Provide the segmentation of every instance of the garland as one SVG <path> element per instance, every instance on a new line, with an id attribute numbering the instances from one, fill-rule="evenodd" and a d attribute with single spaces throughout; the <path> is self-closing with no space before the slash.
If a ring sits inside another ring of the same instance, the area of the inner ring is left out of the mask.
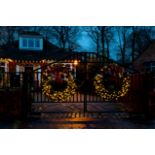
<path id="1" fill-rule="evenodd" d="M 123 70 L 122 70 L 115 64 L 110 64 L 109 66 L 105 66 L 102 70 L 102 72 L 104 72 L 106 74 L 107 69 L 110 73 L 110 75 L 112 70 L 114 76 L 122 80 L 122 84 L 120 89 L 119 90 L 115 90 L 111 91 L 107 89 L 103 83 L 103 79 L 107 77 L 106 76 L 99 74 L 96 75 L 94 81 L 95 90 L 97 94 L 98 95 L 106 101 L 119 100 L 117 99 L 126 95 L 129 89 L 130 85 L 130 81 L 129 76 L 123 77 Z M 110 69 L 109 67 L 110 65 Z M 112 75 L 111 77 L 113 77 Z M 121 72 L 118 72 L 119 71 Z"/>
<path id="2" fill-rule="evenodd" d="M 68 75 L 65 79 L 64 81 L 65 81 L 67 85 L 65 89 L 61 91 L 59 91 L 53 90 L 53 86 L 52 86 L 51 82 L 55 82 L 57 81 L 53 80 L 53 76 L 52 78 L 51 75 L 45 72 L 43 74 L 43 89 L 42 87 L 43 94 L 50 98 L 53 101 L 59 102 L 63 102 L 65 101 L 69 98 L 76 93 L 76 85 L 71 74 L 72 73 L 68 73 Z M 60 73 L 64 75 L 62 76 L 65 76 L 65 73 L 61 73 L 63 72 Z"/>

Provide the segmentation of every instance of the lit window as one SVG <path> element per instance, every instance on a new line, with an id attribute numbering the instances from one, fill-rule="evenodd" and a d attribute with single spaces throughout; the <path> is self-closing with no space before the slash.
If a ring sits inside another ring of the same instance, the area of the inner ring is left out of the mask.
<path id="1" fill-rule="evenodd" d="M 40 48 L 40 40 L 35 40 L 35 46 L 36 48 Z"/>
<path id="2" fill-rule="evenodd" d="M 29 39 L 28 42 L 28 46 L 29 48 L 33 48 L 34 46 L 34 40 L 33 39 Z"/>
<path id="3" fill-rule="evenodd" d="M 22 44 L 23 47 L 27 47 L 27 39 L 23 39 Z"/>
<path id="4" fill-rule="evenodd" d="M 40 38 L 35 38 L 29 37 L 31 38 L 25 37 L 24 38 L 20 38 L 19 41 L 19 48 L 25 50 L 42 50 L 43 48 L 43 40 Z"/>

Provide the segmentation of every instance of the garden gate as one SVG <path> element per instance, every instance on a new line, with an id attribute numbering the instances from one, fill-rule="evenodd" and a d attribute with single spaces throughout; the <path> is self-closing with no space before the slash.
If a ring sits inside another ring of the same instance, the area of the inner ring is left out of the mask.
<path id="1" fill-rule="evenodd" d="M 63 58 L 49 64 L 45 65 L 38 69 L 33 71 L 33 75 L 31 75 L 30 85 L 31 89 L 29 89 L 29 94 L 31 98 L 32 108 L 33 113 L 39 112 L 37 113 L 50 112 L 115 112 L 126 111 L 120 108 L 120 105 L 122 108 L 122 104 L 111 99 L 111 101 L 108 101 L 104 98 L 103 98 L 96 94 L 94 86 L 94 79 L 96 75 L 101 72 L 101 68 L 106 64 L 110 63 L 110 61 L 107 62 L 104 56 L 99 55 L 95 53 L 85 52 L 81 53 L 76 53 L 69 55 L 65 58 Z M 68 76 L 68 82 L 64 83 L 61 83 L 61 79 L 65 79 L 65 76 Z M 57 81 L 52 82 L 51 78 L 60 79 Z M 74 90 L 74 83 L 76 87 Z"/>
<path id="2" fill-rule="evenodd" d="M 21 98 L 15 96 L 14 99 L 19 99 L 19 103 L 21 102 L 22 113 L 25 117 L 29 112 L 35 114 L 39 113 L 64 112 L 97 112 L 101 113 L 105 112 L 112 113 L 122 113 L 126 112 L 130 114 L 134 113 L 139 114 L 147 114 L 151 111 L 155 112 L 154 105 L 149 106 L 150 97 L 149 92 L 153 92 L 154 84 L 154 79 L 152 74 L 148 73 L 140 74 L 130 73 L 128 81 L 123 84 L 117 75 L 119 75 L 121 67 L 115 65 L 111 68 L 107 67 L 104 67 L 115 63 L 112 61 L 107 61 L 104 56 L 99 55 L 95 53 L 89 53 L 85 52 L 81 53 L 66 54 L 67 56 L 51 63 L 43 66 L 36 70 L 24 72 L 16 73 L 18 72 L 5 72 L 1 74 L 0 81 L 0 86 L 1 92 L 5 92 L 7 93 L 11 91 L 15 92 L 19 89 Z M 114 89 L 110 86 L 113 86 L 115 91 L 120 93 L 119 96 L 123 96 L 116 101 L 115 98 L 118 96 L 114 93 L 109 97 L 105 91 L 105 89 L 110 91 Z M 110 75 L 111 71 L 115 75 L 115 79 Z M 126 88 L 128 87 L 128 82 L 130 83 L 129 89 L 126 93 Z M 10 98 L 6 99 L 11 104 Z M 8 108 L 11 111 L 9 104 L 8 103 Z M 117 68 L 116 72 L 112 69 Z M 111 81 L 106 80 L 110 77 Z M 114 87 L 117 83 L 118 88 Z M 108 70 L 108 74 L 104 74 Z M 125 96 L 121 94 L 125 92 Z M 102 73 L 104 78 L 101 77 Z M 0 108 L 1 110 L 6 108 Z M 123 73 L 127 73 L 126 71 Z M 2 105 L 6 106 L 5 104 Z"/>

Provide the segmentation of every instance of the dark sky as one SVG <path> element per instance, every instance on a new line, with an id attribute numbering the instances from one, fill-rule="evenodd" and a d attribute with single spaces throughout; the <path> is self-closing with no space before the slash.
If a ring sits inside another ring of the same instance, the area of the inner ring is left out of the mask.
<path id="1" fill-rule="evenodd" d="M 78 42 L 81 47 L 79 50 L 80 51 L 95 52 L 96 52 L 96 48 L 95 44 L 92 40 L 88 35 L 87 32 L 81 32 L 81 34 L 78 40 Z M 117 45 L 118 37 L 116 33 L 114 38 L 115 42 L 115 45 L 114 43 L 110 45 L 110 54 L 111 58 L 112 58 L 116 60 L 118 55 L 116 54 L 118 53 L 117 49 Z"/>
<path id="2" fill-rule="evenodd" d="M 81 32 L 81 36 L 79 38 L 78 43 L 80 44 L 81 48 L 82 51 L 86 51 L 95 52 L 95 47 L 94 43 L 89 37 L 87 34 L 87 32 Z"/>

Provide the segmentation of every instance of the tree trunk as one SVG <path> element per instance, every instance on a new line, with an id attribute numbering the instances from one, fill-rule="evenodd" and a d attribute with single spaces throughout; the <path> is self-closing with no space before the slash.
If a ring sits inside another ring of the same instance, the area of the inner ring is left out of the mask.
<path id="1" fill-rule="evenodd" d="M 109 45 L 109 41 L 107 41 L 107 60 L 109 60 L 110 56 Z"/>
<path id="2" fill-rule="evenodd" d="M 136 40 L 135 28 L 133 26 L 132 29 L 133 33 L 132 31 L 133 34 L 132 39 L 132 53 L 131 55 L 132 59 L 132 63 L 134 61 L 135 57 L 135 38 Z"/>
<path id="3" fill-rule="evenodd" d="M 99 53 L 100 48 L 98 47 L 100 47 L 99 44 L 99 35 L 97 33 L 96 44 L 96 50 L 98 55 Z"/>
<path id="4" fill-rule="evenodd" d="M 104 47 L 105 43 L 105 27 L 104 25 L 101 29 L 101 38 L 102 50 L 103 56 L 105 53 L 105 45 Z"/>

